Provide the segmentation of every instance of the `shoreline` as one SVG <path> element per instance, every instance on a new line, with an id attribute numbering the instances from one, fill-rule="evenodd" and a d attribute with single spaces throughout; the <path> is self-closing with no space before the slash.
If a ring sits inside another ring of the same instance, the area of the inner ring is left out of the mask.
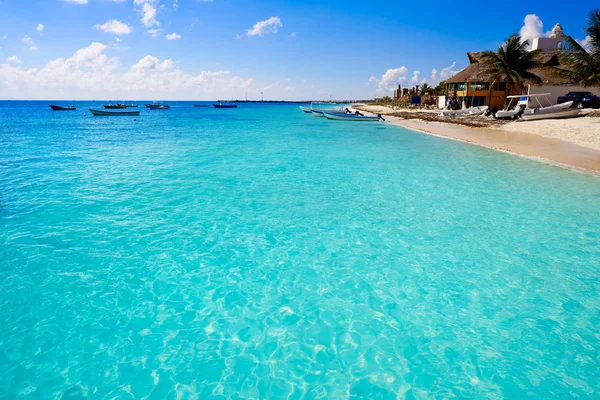
<path id="1" fill-rule="evenodd" d="M 503 129 L 507 124 L 493 124 L 493 126 L 467 126 L 448 122 L 430 121 L 414 118 L 408 119 L 382 113 L 388 123 L 415 131 L 447 139 L 459 141 L 527 158 L 533 160 L 592 175 L 600 175 L 600 150 L 591 146 L 585 146 L 555 137 L 544 136 L 528 132 L 519 132 L 513 129 Z M 373 114 L 369 106 L 354 107 L 361 111 Z M 600 118 L 598 122 L 600 127 Z"/>

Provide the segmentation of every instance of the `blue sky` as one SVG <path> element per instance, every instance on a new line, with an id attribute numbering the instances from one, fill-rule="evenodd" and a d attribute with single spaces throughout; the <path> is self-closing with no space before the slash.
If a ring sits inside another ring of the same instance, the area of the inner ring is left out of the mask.
<path id="1" fill-rule="evenodd" d="M 596 4 L 587 0 L 569 3 L 569 7 L 556 1 L 532 1 L 508 7 L 497 3 L 476 1 L 449 2 L 433 1 L 290 1 L 212 0 L 0 0 L 0 99 L 36 99 L 55 98 L 192 99 L 241 98 L 260 98 L 261 90 L 267 99 L 356 99 L 388 94 L 397 83 L 408 85 L 425 80 L 432 84 L 467 65 L 466 52 L 494 49 L 511 33 L 524 29 L 530 35 L 545 34 L 559 21 L 567 33 L 582 40 L 588 14 Z M 524 27 L 525 17 L 530 14 L 529 24 Z"/>

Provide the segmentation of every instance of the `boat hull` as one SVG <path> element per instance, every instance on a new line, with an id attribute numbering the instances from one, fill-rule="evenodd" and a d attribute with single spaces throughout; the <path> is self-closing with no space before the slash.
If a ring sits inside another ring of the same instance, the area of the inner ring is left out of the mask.
<path id="1" fill-rule="evenodd" d="M 150 105 L 148 108 L 151 110 L 166 110 L 170 109 L 170 106 L 166 105 Z"/>
<path id="2" fill-rule="evenodd" d="M 324 111 L 320 111 L 312 109 L 311 112 L 314 115 L 312 116 L 318 117 L 322 117 L 324 118 L 325 116 L 323 112 Z"/>
<path id="3" fill-rule="evenodd" d="M 512 119 L 516 118 L 519 112 L 519 110 L 511 110 L 507 111 L 501 110 L 502 111 L 497 111 L 495 115 L 493 116 L 497 119 Z"/>
<path id="4" fill-rule="evenodd" d="M 90 112 L 95 116 L 139 116 L 140 112 L 141 111 L 109 111 L 99 110 L 89 109 Z"/>
<path id="5" fill-rule="evenodd" d="M 311 113 L 311 109 L 308 107 L 303 106 L 299 106 L 299 108 L 305 113 L 311 114 L 309 113 Z"/>
<path id="6" fill-rule="evenodd" d="M 220 109 L 223 108 L 235 108 L 239 107 L 235 104 L 213 104 L 213 107 L 216 108 Z"/>
<path id="7" fill-rule="evenodd" d="M 62 106 L 50 105 L 50 108 L 55 111 L 73 111 L 77 109 L 73 106 L 63 107 Z"/>
<path id="8" fill-rule="evenodd" d="M 564 109 L 566 110 L 555 111 L 557 112 L 534 113 L 522 114 L 521 118 L 526 121 L 534 120 L 549 119 L 553 119 L 570 118 L 577 117 L 580 113 L 580 109 Z"/>
<path id="9" fill-rule="evenodd" d="M 377 122 L 380 120 L 379 116 L 358 116 L 354 114 L 350 114 L 334 113 L 323 112 L 325 117 L 330 120 L 348 121 L 363 122 Z"/>
<path id="10" fill-rule="evenodd" d="M 483 106 L 479 107 L 473 107 L 465 109 L 453 110 L 442 110 L 440 116 L 450 116 L 467 115 L 472 116 L 476 115 L 480 115 L 487 111 L 489 107 L 487 106 Z"/>

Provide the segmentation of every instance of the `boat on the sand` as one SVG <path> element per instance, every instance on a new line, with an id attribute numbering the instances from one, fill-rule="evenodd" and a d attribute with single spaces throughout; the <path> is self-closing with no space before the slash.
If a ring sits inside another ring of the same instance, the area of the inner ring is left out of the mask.
<path id="1" fill-rule="evenodd" d="M 550 119 L 555 119 L 570 118 L 578 116 L 580 113 L 580 108 L 570 108 L 574 102 L 570 101 L 553 105 L 549 98 L 548 99 L 549 93 L 544 93 L 540 94 L 535 94 L 516 96 L 509 96 L 509 98 L 519 98 L 518 104 L 526 107 L 520 116 L 521 119 L 527 121 L 531 120 Z"/>
<path id="2" fill-rule="evenodd" d="M 470 116 L 480 115 L 487 111 L 489 107 L 487 106 L 480 106 L 478 107 L 471 107 L 462 109 L 454 110 L 441 110 L 440 116 L 457 116 L 461 115 Z"/>

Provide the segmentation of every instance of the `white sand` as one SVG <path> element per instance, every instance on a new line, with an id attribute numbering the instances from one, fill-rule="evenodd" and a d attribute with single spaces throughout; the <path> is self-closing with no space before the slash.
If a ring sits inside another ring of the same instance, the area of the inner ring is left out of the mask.
<path id="1" fill-rule="evenodd" d="M 600 117 L 578 117 L 580 118 L 528 121 L 517 121 L 504 125 L 501 129 L 513 132 L 524 132 L 557 139 L 574 143 L 580 146 L 591 148 L 596 150 L 600 150 Z"/>

